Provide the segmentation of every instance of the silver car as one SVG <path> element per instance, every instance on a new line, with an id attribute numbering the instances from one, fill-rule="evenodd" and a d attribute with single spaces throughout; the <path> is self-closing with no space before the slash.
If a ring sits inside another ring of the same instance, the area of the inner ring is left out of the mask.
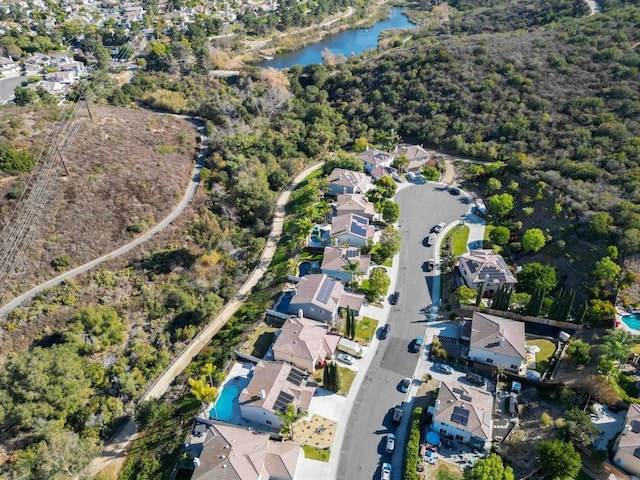
<path id="1" fill-rule="evenodd" d="M 355 358 L 352 356 L 348 354 L 344 353 L 340 353 L 336 356 L 337 360 L 348 365 L 353 365 L 355 362 Z"/>

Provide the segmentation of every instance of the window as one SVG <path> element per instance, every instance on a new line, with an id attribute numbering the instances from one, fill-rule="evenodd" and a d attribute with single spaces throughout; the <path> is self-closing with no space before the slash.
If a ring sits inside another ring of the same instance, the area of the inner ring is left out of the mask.
<path id="1" fill-rule="evenodd" d="M 487 358 L 486 361 L 486 363 L 493 364 L 493 359 L 489 358 Z"/>
<path id="2" fill-rule="evenodd" d="M 455 439 L 460 441 L 464 441 L 464 437 L 460 435 L 455 435 Z"/>
<path id="3" fill-rule="evenodd" d="M 314 307 L 310 307 L 310 312 L 313 312 L 311 313 L 315 312 L 315 311 Z"/>
<path id="4" fill-rule="evenodd" d="M 440 431 L 441 434 L 446 434 L 447 432 L 447 430 L 443 428 L 441 428 Z"/>
<path id="5" fill-rule="evenodd" d="M 511 367 L 511 369 L 516 370 L 518 370 L 519 366 L 518 368 L 518 365 L 512 364 Z"/>
<path id="6" fill-rule="evenodd" d="M 268 420 L 266 420 L 266 424 L 268 425 L 272 425 L 272 422 Z"/>

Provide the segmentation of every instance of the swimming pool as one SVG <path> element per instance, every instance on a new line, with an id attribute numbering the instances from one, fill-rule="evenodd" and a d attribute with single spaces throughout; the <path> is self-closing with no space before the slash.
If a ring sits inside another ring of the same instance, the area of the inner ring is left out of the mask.
<path id="1" fill-rule="evenodd" d="M 624 315 L 621 319 L 624 324 L 628 327 L 633 330 L 635 330 L 640 332 L 640 314 L 635 314 L 633 315 Z"/>
<path id="2" fill-rule="evenodd" d="M 237 403 L 238 391 L 234 385 L 226 384 L 223 388 L 221 393 L 214 406 L 210 411 L 210 417 L 214 419 L 223 420 L 230 420 L 233 416 L 233 406 L 236 401 Z"/>

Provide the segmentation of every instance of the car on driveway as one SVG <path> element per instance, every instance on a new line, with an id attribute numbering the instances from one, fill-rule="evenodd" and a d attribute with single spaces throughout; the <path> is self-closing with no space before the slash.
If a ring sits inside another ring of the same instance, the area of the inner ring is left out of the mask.
<path id="1" fill-rule="evenodd" d="M 380 480 L 390 480 L 391 478 L 391 474 L 392 468 L 391 464 L 387 463 L 383 463 L 381 470 Z"/>
<path id="2" fill-rule="evenodd" d="M 466 380 L 479 386 L 485 386 L 487 382 L 485 378 L 478 374 L 472 372 L 468 372 L 465 376 Z"/>
<path id="3" fill-rule="evenodd" d="M 435 363 L 433 366 L 434 370 L 445 374 L 452 374 L 454 370 L 453 369 L 453 368 L 447 365 L 439 363 Z"/>
<path id="4" fill-rule="evenodd" d="M 392 305 L 397 305 L 397 304 L 399 300 L 400 293 L 397 291 L 391 295 L 389 302 Z"/>
<path id="5" fill-rule="evenodd" d="M 405 393 L 409 390 L 412 381 L 411 378 L 405 378 L 402 382 L 400 386 L 400 388 L 401 392 Z"/>
<path id="6" fill-rule="evenodd" d="M 337 360 L 348 365 L 353 365 L 355 362 L 355 358 L 352 356 L 348 354 L 344 353 L 340 353 L 336 356 Z"/>
<path id="7" fill-rule="evenodd" d="M 388 433 L 386 437 L 386 444 L 385 449 L 387 453 L 391 453 L 394 451 L 396 438 L 394 434 L 392 433 Z"/>
<path id="8" fill-rule="evenodd" d="M 391 327 L 392 326 L 388 323 L 386 324 L 385 324 L 381 330 L 380 334 L 380 338 L 382 339 L 386 339 L 390 331 Z"/>

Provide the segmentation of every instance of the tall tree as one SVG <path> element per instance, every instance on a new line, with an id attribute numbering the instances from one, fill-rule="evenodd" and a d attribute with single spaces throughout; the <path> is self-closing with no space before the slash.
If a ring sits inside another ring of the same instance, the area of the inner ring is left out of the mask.
<path id="1" fill-rule="evenodd" d="M 280 433 L 288 435 L 290 439 L 293 439 L 293 426 L 301 417 L 302 419 L 303 414 L 297 410 L 295 406 L 291 403 L 288 403 L 283 411 L 276 411 L 276 415 L 281 419 L 283 423 L 281 426 Z"/>
<path id="2" fill-rule="evenodd" d="M 532 294 L 537 290 L 542 289 L 543 293 L 547 293 L 552 290 L 557 286 L 557 281 L 555 268 L 551 266 L 545 265 L 535 262 L 524 264 L 521 271 L 517 275 L 518 282 L 517 286 L 519 290 Z"/>
<path id="3" fill-rule="evenodd" d="M 512 468 L 504 466 L 501 458 L 497 454 L 493 453 L 488 456 L 477 461 L 472 468 L 469 468 L 464 471 L 464 480 L 514 480 L 514 474 Z"/>
<path id="4" fill-rule="evenodd" d="M 532 228 L 525 231 L 522 240 L 522 245 L 525 252 L 537 252 L 543 248 L 546 243 L 546 239 L 544 233 L 538 228 Z"/>
<path id="5" fill-rule="evenodd" d="M 568 479 L 576 478 L 582 464 L 580 455 L 575 449 L 572 444 L 559 439 L 550 440 L 546 439 L 539 442 L 537 449 L 541 467 L 541 472 L 545 477 L 553 480 Z"/>
<path id="6" fill-rule="evenodd" d="M 201 402 L 203 413 L 208 416 L 206 409 L 208 403 L 213 402 L 217 399 L 218 393 L 217 388 L 207 385 L 203 378 L 199 379 L 189 378 L 188 382 L 190 387 L 190 392 L 195 398 Z"/>
<path id="7" fill-rule="evenodd" d="M 561 428 L 561 431 L 565 439 L 578 446 L 587 446 L 591 444 L 594 438 L 598 435 L 599 431 L 598 427 L 593 423 L 589 414 L 575 407 L 573 407 L 566 411 L 565 421 Z"/>
<path id="8" fill-rule="evenodd" d="M 385 295 L 388 289 L 390 284 L 390 280 L 386 270 L 383 268 L 375 268 L 371 273 L 369 279 L 369 291 L 373 298 L 376 299 L 381 296 Z"/>

